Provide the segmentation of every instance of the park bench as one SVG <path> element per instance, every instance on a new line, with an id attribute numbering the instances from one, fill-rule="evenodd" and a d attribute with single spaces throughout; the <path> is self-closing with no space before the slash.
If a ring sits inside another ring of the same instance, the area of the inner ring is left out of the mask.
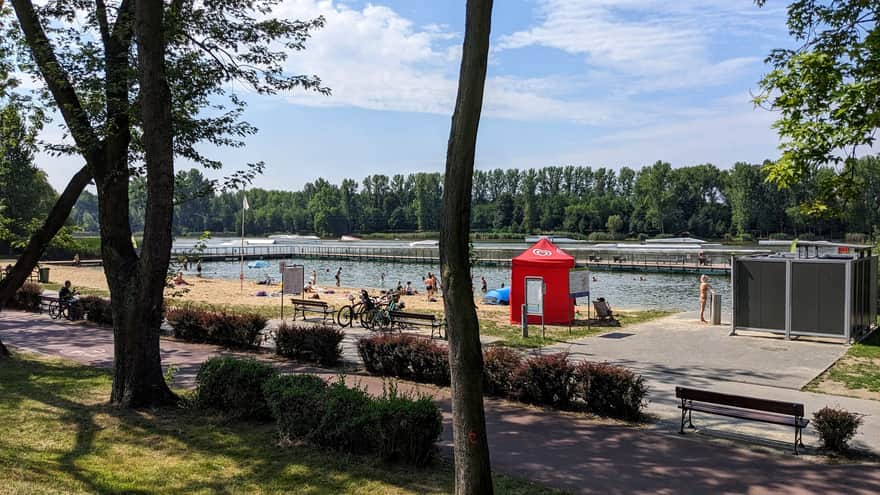
<path id="1" fill-rule="evenodd" d="M 676 398 L 680 399 L 682 403 L 678 406 L 682 411 L 680 433 L 683 434 L 686 419 L 690 429 L 694 427 L 692 421 L 692 412 L 695 411 L 735 418 L 794 427 L 795 431 L 794 444 L 794 452 L 797 456 L 799 446 L 803 447 L 802 434 L 804 428 L 809 424 L 809 420 L 804 418 L 804 408 L 803 404 L 727 394 L 676 386 Z"/>
<path id="2" fill-rule="evenodd" d="M 334 307 L 329 305 L 325 301 L 305 299 L 300 299 L 292 298 L 291 301 L 294 307 L 294 321 L 296 318 L 297 312 L 301 312 L 305 321 L 306 317 L 306 312 L 322 314 L 324 323 L 328 317 L 332 318 L 336 311 Z"/>
<path id="3" fill-rule="evenodd" d="M 40 295 L 40 313 L 44 313 L 48 312 L 51 306 L 56 305 L 60 303 L 60 298 L 56 295 Z"/>
<path id="4" fill-rule="evenodd" d="M 444 330 L 445 325 L 445 321 L 433 314 L 423 314 L 398 311 L 389 311 L 389 316 L 393 324 L 399 327 L 407 325 L 424 326 L 431 328 L 431 339 L 436 331 L 438 338 L 446 338 Z"/>

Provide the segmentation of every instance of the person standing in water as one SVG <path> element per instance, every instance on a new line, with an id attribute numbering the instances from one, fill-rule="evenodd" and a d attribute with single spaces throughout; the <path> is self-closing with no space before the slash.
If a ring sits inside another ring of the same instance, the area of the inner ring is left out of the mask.
<path id="1" fill-rule="evenodd" d="M 709 295 L 714 293 L 709 283 L 709 277 L 703 273 L 700 278 L 699 294 L 700 310 L 700 323 L 708 323 L 704 316 L 706 306 Z"/>
<path id="2" fill-rule="evenodd" d="M 341 277 L 342 267 L 339 267 L 335 275 L 336 285 L 336 287 L 340 287 L 341 285 Z"/>

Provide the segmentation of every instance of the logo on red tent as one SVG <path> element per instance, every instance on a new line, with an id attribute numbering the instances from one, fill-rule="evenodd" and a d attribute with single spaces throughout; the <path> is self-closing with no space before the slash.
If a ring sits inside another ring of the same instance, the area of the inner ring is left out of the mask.
<path id="1" fill-rule="evenodd" d="M 541 249 L 537 249 L 537 248 L 532 250 L 533 254 L 537 256 L 545 257 L 552 256 L 552 252 L 549 250 Z"/>

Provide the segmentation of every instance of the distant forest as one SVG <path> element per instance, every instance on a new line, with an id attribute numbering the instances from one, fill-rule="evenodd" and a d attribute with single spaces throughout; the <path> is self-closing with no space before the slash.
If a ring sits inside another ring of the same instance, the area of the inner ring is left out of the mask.
<path id="1" fill-rule="evenodd" d="M 799 206 L 817 195 L 822 183 L 834 174 L 821 168 L 806 181 L 786 191 L 764 181 L 760 164 L 737 163 L 727 171 L 710 164 L 675 168 L 661 161 L 637 170 L 624 166 L 618 170 L 577 166 L 555 166 L 538 169 L 476 170 L 473 180 L 473 230 L 503 234 L 563 232 L 596 240 L 685 233 L 706 238 L 736 238 L 802 236 L 843 237 L 848 233 L 872 235 L 880 222 L 880 159 L 872 156 L 861 158 L 854 170 L 860 196 L 838 205 L 839 211 L 825 219 L 804 216 Z M 438 231 L 443 178 L 441 173 L 418 173 L 406 175 L 370 175 L 359 182 L 349 178 L 336 185 L 322 179 L 307 184 L 299 191 L 248 189 L 246 193 L 250 208 L 246 216 L 246 234 L 256 236 L 274 233 L 314 233 L 324 236 L 386 232 Z M 211 193 L 211 184 L 196 168 L 177 173 L 175 230 L 177 234 L 218 233 L 236 233 L 241 231 L 242 192 Z M 74 221 L 87 231 L 97 231 L 97 202 L 95 196 L 86 191 L 75 207 Z M 142 182 L 133 181 L 129 195 L 133 229 L 142 229 L 145 196 Z"/>

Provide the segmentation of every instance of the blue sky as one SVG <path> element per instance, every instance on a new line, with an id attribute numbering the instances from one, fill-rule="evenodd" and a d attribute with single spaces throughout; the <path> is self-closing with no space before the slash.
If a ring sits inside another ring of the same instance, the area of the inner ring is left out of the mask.
<path id="1" fill-rule="evenodd" d="M 778 137 L 771 127 L 775 114 L 752 106 L 750 96 L 766 68 L 762 61 L 772 48 L 790 45 L 782 1 L 760 9 L 748 0 L 495 0 L 488 77 L 477 152 L 477 168 L 525 168 L 568 164 L 612 167 L 639 167 L 661 159 L 680 166 L 710 162 L 725 169 L 737 161 L 757 162 L 777 156 Z M 374 172 L 388 174 L 443 170 L 450 120 L 455 95 L 464 23 L 464 0 L 284 0 L 277 14 L 295 19 L 324 15 L 328 25 L 313 36 L 306 51 L 292 54 L 288 66 L 291 73 L 318 74 L 333 91 L 332 97 L 298 93 L 270 97 L 250 96 L 246 118 L 261 129 L 242 150 L 204 150 L 226 161 L 229 171 L 248 161 L 265 160 L 268 169 L 255 185 L 270 188 L 297 188 L 321 176 L 336 183 L 347 177 L 359 179 Z M 77 159 L 40 157 L 53 185 L 60 189 L 79 165 Z"/>

